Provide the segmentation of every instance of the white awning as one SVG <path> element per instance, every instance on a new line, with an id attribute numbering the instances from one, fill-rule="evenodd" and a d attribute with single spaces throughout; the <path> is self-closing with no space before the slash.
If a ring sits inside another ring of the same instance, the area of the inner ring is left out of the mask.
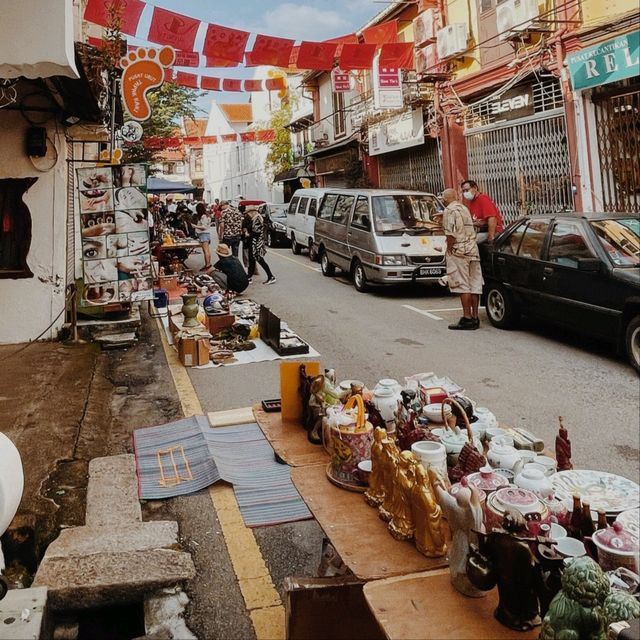
<path id="1" fill-rule="evenodd" d="M 32 79 L 59 76 L 79 78 L 75 63 L 72 0 L 2 0 L 0 10 L 0 78 L 7 79 L 21 76 Z"/>

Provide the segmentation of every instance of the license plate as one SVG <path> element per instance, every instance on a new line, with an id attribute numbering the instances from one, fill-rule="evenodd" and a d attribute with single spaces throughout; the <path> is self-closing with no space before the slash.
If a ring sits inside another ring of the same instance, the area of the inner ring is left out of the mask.
<path id="1" fill-rule="evenodd" d="M 445 275 L 445 267 L 430 267 L 423 266 L 418 268 L 418 277 L 432 276 L 437 276 L 439 277 Z"/>

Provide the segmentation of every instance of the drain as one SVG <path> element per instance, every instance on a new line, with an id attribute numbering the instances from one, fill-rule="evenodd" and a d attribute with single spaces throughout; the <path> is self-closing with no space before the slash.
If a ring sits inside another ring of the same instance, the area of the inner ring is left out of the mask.
<path id="1" fill-rule="evenodd" d="M 72 612 L 78 624 L 78 633 L 77 640 L 112 640 L 116 638 L 120 640 L 131 640 L 145 635 L 144 614 L 144 607 L 143 602 L 107 606 L 105 607 Z M 65 612 L 65 617 L 69 616 L 69 612 Z"/>

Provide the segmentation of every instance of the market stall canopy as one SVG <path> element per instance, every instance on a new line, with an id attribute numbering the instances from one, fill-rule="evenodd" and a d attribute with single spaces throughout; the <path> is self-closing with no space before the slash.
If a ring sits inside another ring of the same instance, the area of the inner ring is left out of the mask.
<path id="1" fill-rule="evenodd" d="M 71 0 L 3 0 L 2 5 L 2 17 L 0 21 L 0 78 L 7 79 L 22 77 L 33 79 L 61 76 L 77 79 L 79 74 L 75 64 L 72 4 Z"/>
<path id="2" fill-rule="evenodd" d="M 148 193 L 158 194 L 163 193 L 190 193 L 196 190 L 192 184 L 183 182 L 173 181 L 158 177 L 149 177 L 147 180 L 147 189 Z"/>

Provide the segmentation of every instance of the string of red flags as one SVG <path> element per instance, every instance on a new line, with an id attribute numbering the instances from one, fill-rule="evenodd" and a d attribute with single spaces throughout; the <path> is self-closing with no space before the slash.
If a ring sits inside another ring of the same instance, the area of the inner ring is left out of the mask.
<path id="1" fill-rule="evenodd" d="M 304 70 L 331 70 L 336 60 L 342 70 L 371 69 L 376 49 L 397 68 L 413 68 L 413 55 L 408 53 L 408 48 L 413 47 L 412 43 L 397 43 L 398 21 L 392 20 L 363 30 L 362 35 L 364 42 L 360 43 L 356 34 L 350 34 L 322 42 L 301 41 L 298 45 L 294 40 L 257 34 L 251 51 L 246 50 L 251 33 L 241 30 L 210 23 L 159 7 L 153 6 L 150 24 L 147 34 L 136 35 L 143 11 L 147 4 L 141 0 L 88 0 L 84 14 L 85 20 L 103 27 L 109 26 L 109 7 L 113 6 L 119 13 L 122 33 L 157 44 L 171 46 L 180 52 L 176 66 L 193 67 L 233 67 L 243 64 L 247 66 L 267 65 Z M 199 32 L 205 36 L 200 50 L 195 50 L 197 37 Z"/>
<path id="2" fill-rule="evenodd" d="M 184 87 L 209 91 L 242 92 L 279 91 L 285 89 L 287 85 L 286 78 L 282 77 L 270 78 L 262 80 L 258 79 L 249 80 L 224 78 L 204 75 L 200 76 L 196 74 L 186 72 L 178 71 L 174 75 L 171 69 L 167 69 L 165 73 L 165 81 L 174 83 L 180 86 Z"/>
<path id="3" fill-rule="evenodd" d="M 275 130 L 270 129 L 244 132 L 204 136 L 181 136 L 163 137 L 155 136 L 145 137 L 142 141 L 145 148 L 153 150 L 181 148 L 183 145 L 190 146 L 201 146 L 207 144 L 234 143 L 240 142 L 245 143 L 255 142 L 256 143 L 265 143 L 272 142 L 275 138 Z"/>

